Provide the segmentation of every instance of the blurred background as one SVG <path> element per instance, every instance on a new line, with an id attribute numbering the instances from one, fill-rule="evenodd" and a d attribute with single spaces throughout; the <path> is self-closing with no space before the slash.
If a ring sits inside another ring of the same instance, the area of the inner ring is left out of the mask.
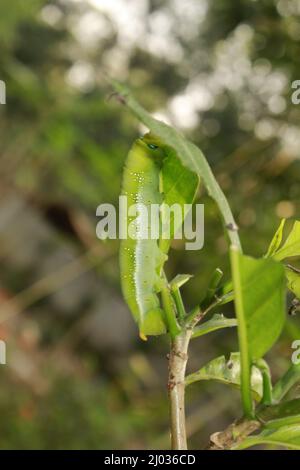
<path id="1" fill-rule="evenodd" d="M 255 256 L 263 255 L 281 217 L 300 218 L 300 107 L 291 103 L 292 81 L 300 78 L 300 0 L 57 0 L 0 0 L 0 79 L 6 83 L 6 105 L 0 105 L 0 338 L 7 344 L 7 365 L 0 365 L 0 449 L 105 449 L 169 448 L 166 389 L 168 340 L 154 337 L 143 343 L 120 294 L 117 241 L 102 242 L 96 238 L 96 207 L 103 202 L 117 204 L 123 163 L 131 143 L 144 129 L 115 99 L 108 99 L 111 91 L 104 78 L 105 73 L 127 83 L 143 105 L 157 116 L 179 128 L 203 150 L 231 205 L 239 225 L 244 251 Z M 214 269 L 219 265 L 228 276 L 227 246 L 216 207 L 201 191 L 198 199 L 205 204 L 205 247 L 199 252 L 185 252 L 180 242 L 173 246 L 167 268 L 170 277 L 178 273 L 191 273 L 195 276 L 182 291 L 188 308 L 198 302 Z M 191 385 L 187 395 L 187 426 L 191 449 L 199 449 L 206 444 L 211 433 L 222 429 L 240 414 L 239 392 L 215 383 Z M 188 368 L 193 371 L 216 356 L 237 350 L 236 331 L 228 329 L 194 340 Z M 300 320 L 289 318 L 281 339 L 268 356 L 275 380 L 290 364 L 292 340 L 300 338 Z M 218 312 L 233 315 L 233 306 L 229 306 Z"/>

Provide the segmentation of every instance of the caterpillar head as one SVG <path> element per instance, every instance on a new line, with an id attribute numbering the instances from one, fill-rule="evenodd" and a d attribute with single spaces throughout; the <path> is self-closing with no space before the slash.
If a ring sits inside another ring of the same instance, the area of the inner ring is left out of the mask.
<path id="1" fill-rule="evenodd" d="M 164 146 L 162 141 L 157 137 L 150 133 L 145 134 L 141 139 L 140 137 L 140 143 L 146 148 L 149 155 L 150 156 L 156 160 L 160 160 L 164 158 L 165 157 Z"/>

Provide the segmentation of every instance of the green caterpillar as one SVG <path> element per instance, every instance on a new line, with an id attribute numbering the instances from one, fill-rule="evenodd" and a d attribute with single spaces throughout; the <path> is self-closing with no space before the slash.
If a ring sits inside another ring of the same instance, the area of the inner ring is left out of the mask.
<path id="1" fill-rule="evenodd" d="M 124 297 L 139 327 L 141 337 L 164 334 L 167 330 L 164 312 L 160 304 L 159 293 L 163 282 L 161 276 L 163 265 L 167 258 L 169 243 L 159 244 L 157 239 L 144 239 L 127 237 L 128 238 L 121 240 L 120 255 L 121 284 Z M 172 201 L 175 185 L 170 178 L 170 163 L 173 169 L 173 175 L 178 179 L 178 173 L 188 175 L 193 195 L 193 200 L 198 184 L 198 177 L 193 173 L 182 167 L 174 151 L 166 146 L 158 139 L 150 134 L 146 134 L 145 136 L 136 140 L 128 154 L 123 174 L 122 195 L 127 197 L 127 203 L 128 207 L 142 202 L 150 212 L 151 205 L 156 204 L 161 205 L 163 201 L 168 201 L 168 196 L 163 194 L 164 186 L 164 169 L 167 169 L 168 177 L 165 178 L 165 186 Z M 141 218 L 138 213 L 137 217 L 128 217 L 127 226 L 133 227 L 134 232 L 138 233 Z M 121 213 L 121 218 L 126 215 Z M 182 188 L 178 188 L 182 193 Z"/>

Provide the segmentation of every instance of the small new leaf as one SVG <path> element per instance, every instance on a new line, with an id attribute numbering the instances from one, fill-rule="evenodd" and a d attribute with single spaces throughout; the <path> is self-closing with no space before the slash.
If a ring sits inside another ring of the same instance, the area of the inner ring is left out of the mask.
<path id="1" fill-rule="evenodd" d="M 280 261 L 287 258 L 293 257 L 300 256 L 300 221 L 295 221 L 292 229 L 286 240 L 279 250 L 278 250 L 272 255 L 273 259 Z"/>
<path id="2" fill-rule="evenodd" d="M 265 256 L 267 258 L 273 256 L 280 246 L 282 241 L 284 225 L 285 225 L 286 219 L 282 219 L 278 228 L 268 248 L 268 250 Z"/>
<path id="3" fill-rule="evenodd" d="M 204 335 L 220 329 L 237 326 L 237 321 L 235 318 L 231 319 L 225 317 L 221 314 L 215 314 L 211 319 L 200 325 L 200 326 L 196 327 L 193 333 L 192 338 L 197 338 Z"/>

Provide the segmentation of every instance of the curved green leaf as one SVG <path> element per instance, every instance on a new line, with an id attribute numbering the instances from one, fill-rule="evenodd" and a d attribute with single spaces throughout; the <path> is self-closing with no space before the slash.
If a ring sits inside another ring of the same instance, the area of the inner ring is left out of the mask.
<path id="1" fill-rule="evenodd" d="M 164 159 L 161 171 L 161 187 L 160 189 L 163 195 L 163 203 L 161 207 L 161 216 L 163 223 L 160 244 L 160 248 L 166 253 L 170 246 L 170 242 L 182 224 L 185 216 L 188 215 L 184 211 L 184 206 L 187 204 L 192 204 L 195 198 L 199 186 L 200 180 L 197 174 L 196 174 L 189 169 L 183 166 L 175 151 L 168 147 L 163 147 L 167 157 Z M 181 208 L 181 212 L 182 222 L 179 218 L 175 220 L 173 211 L 165 210 L 171 208 L 176 205 Z"/>
<path id="2" fill-rule="evenodd" d="M 240 353 L 236 352 L 237 353 L 231 353 L 229 360 L 226 360 L 225 356 L 221 356 L 212 360 L 198 371 L 187 376 L 186 379 L 186 386 L 197 381 L 208 380 L 213 380 L 225 384 L 230 385 L 236 388 L 240 388 Z M 260 371 L 257 367 L 253 366 L 252 368 L 251 381 L 251 388 L 253 397 L 258 401 L 262 398 L 263 390 L 263 384 L 262 375 Z"/>
<path id="3" fill-rule="evenodd" d="M 211 319 L 206 322 L 195 328 L 193 333 L 192 338 L 196 338 L 217 330 L 230 327 L 234 327 L 237 326 L 237 321 L 234 317 L 234 319 L 230 319 L 225 317 L 221 314 L 215 314 Z"/>

